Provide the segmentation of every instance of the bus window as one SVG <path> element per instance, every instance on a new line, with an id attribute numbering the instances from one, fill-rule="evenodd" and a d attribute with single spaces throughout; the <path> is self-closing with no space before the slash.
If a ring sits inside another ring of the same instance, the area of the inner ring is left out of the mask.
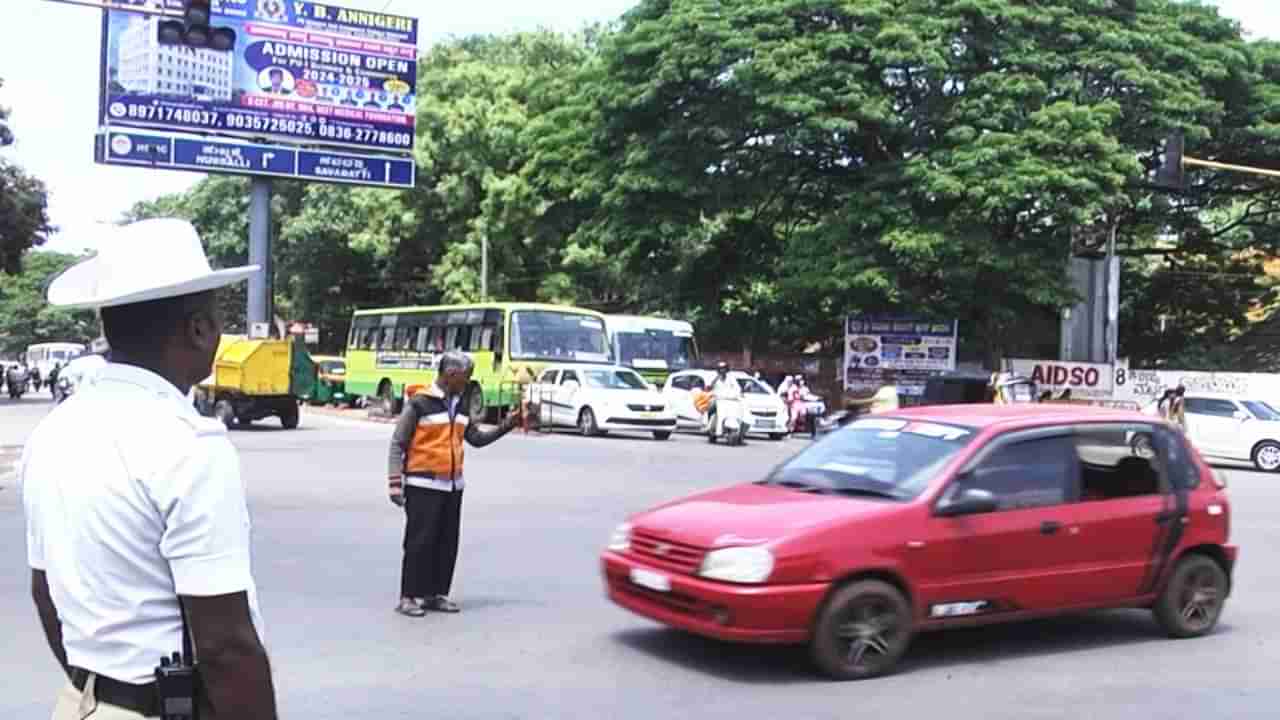
<path id="1" fill-rule="evenodd" d="M 472 340 L 470 349 L 473 351 L 492 351 L 496 349 L 494 343 L 496 332 L 496 327 L 490 326 L 480 326 L 472 329 Z"/>
<path id="2" fill-rule="evenodd" d="M 404 326 L 398 326 L 395 332 L 395 341 L 394 348 L 399 351 L 409 351 L 413 349 L 413 343 L 416 333 L 416 328 Z"/>
<path id="3" fill-rule="evenodd" d="M 452 325 L 447 328 L 445 339 L 445 348 L 448 350 L 457 350 L 464 351 L 468 349 L 471 333 L 471 328 L 466 326 L 454 326 Z"/>
<path id="4" fill-rule="evenodd" d="M 384 351 L 394 350 L 395 326 L 389 326 L 381 328 L 380 338 L 376 349 Z"/>
<path id="5" fill-rule="evenodd" d="M 415 350 L 420 353 L 424 353 L 429 351 L 429 346 L 428 341 L 431 328 L 427 326 L 417 328 L 414 346 Z"/>

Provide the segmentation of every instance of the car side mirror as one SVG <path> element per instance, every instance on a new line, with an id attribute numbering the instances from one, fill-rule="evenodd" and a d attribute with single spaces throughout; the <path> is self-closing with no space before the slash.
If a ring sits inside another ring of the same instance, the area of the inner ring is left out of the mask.
<path id="1" fill-rule="evenodd" d="M 975 488 L 967 488 L 959 492 L 956 496 L 940 505 L 936 509 L 935 514 L 942 517 L 952 517 L 993 512 L 1000 506 L 994 494 L 986 490 Z"/>
<path id="2" fill-rule="evenodd" d="M 565 390 L 571 393 L 576 392 L 580 388 L 580 384 L 576 381 L 571 380 L 564 383 Z"/>

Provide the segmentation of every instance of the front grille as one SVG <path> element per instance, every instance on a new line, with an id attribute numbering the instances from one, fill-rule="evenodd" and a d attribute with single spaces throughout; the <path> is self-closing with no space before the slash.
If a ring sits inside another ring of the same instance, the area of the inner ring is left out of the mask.
<path id="1" fill-rule="evenodd" d="M 605 422 L 609 424 L 637 426 L 638 427 L 655 427 L 659 428 L 675 426 L 676 422 L 674 418 L 660 419 L 662 418 L 625 418 L 609 417 Z"/>
<path id="2" fill-rule="evenodd" d="M 627 404 L 627 408 L 634 412 L 661 412 L 665 407 L 661 405 Z"/>
<path id="3" fill-rule="evenodd" d="M 700 568 L 706 550 L 695 546 L 663 539 L 643 531 L 633 531 L 631 542 L 630 552 L 639 557 L 658 566 L 683 574 L 694 575 Z"/>
<path id="4" fill-rule="evenodd" d="M 644 598 L 673 610 L 690 615 L 702 615 L 701 603 L 697 599 L 674 592 L 668 593 L 657 592 L 634 584 L 628 581 L 623 581 L 619 588 L 630 594 Z"/>

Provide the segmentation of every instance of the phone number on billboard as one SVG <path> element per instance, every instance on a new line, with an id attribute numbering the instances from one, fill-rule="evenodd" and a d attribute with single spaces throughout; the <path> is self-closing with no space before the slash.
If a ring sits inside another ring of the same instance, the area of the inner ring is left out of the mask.
<path id="1" fill-rule="evenodd" d="M 411 133 L 369 129 L 314 121 L 264 116 L 260 115 L 155 105 L 129 105 L 125 115 L 127 119 L 146 122 L 172 123 L 198 127 L 249 131 L 301 137 L 317 137 L 363 144 L 403 148 L 412 147 L 413 137 Z"/>

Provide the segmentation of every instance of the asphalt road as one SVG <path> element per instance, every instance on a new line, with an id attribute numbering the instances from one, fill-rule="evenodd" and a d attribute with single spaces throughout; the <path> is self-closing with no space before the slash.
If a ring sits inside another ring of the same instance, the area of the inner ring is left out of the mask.
<path id="1" fill-rule="evenodd" d="M 698 437 L 585 439 L 573 436 L 514 435 L 489 448 L 469 451 L 463 544 L 454 593 L 463 614 L 410 619 L 395 615 L 403 515 L 385 497 L 383 462 L 390 427 L 311 414 L 297 431 L 279 431 L 272 420 L 233 436 L 242 456 L 255 526 L 255 567 L 284 718 L 579 718 L 620 720 L 666 718 L 1018 718 L 1275 718 L 1280 704 L 1280 569 L 1276 561 L 1280 540 L 1280 477 L 1232 470 L 1233 537 L 1243 547 L 1235 591 L 1216 635 L 1186 642 L 1165 639 L 1146 612 L 1126 611 L 918 637 L 897 675 L 862 683 L 830 683 L 812 673 L 802 650 L 732 646 L 672 632 L 615 608 L 604 599 L 596 558 L 609 530 L 628 513 L 697 490 L 755 478 L 806 441 L 756 441 L 743 448 L 710 447 Z M 60 681 L 30 605 L 20 504 L 4 448 L 18 446 L 49 407 L 46 402 L 2 400 L 0 414 L 0 624 L 5 630 L 0 659 L 0 718 L 46 718 Z"/>

